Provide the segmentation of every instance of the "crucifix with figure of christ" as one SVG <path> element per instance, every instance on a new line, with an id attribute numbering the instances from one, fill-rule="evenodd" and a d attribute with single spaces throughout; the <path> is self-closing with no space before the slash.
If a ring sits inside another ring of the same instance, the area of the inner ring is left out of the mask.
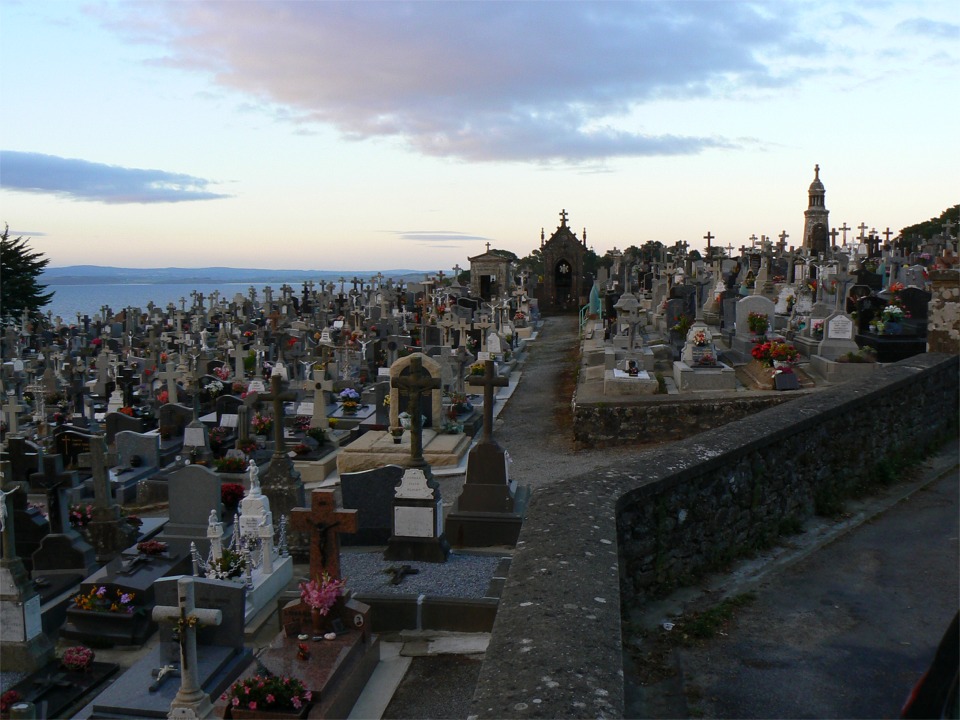
<path id="1" fill-rule="evenodd" d="M 284 434 L 283 425 L 284 411 L 283 402 L 296 400 L 297 394 L 292 391 L 281 392 L 282 380 L 279 374 L 273 374 L 270 379 L 272 392 L 258 396 L 264 400 L 272 401 L 274 422 L 273 424 L 275 449 L 272 457 L 284 457 Z"/>
<path id="2" fill-rule="evenodd" d="M 357 509 L 336 509 L 335 490 L 323 489 L 311 492 L 311 508 L 296 508 L 292 509 L 291 527 L 298 532 L 310 532 L 310 575 L 313 580 L 326 572 L 332 579 L 340 579 L 340 558 L 338 533 L 357 533 Z"/>
<path id="3" fill-rule="evenodd" d="M 408 399 L 407 411 L 410 416 L 411 428 L 410 426 L 411 467 L 422 467 L 427 464 L 423 457 L 422 440 L 422 422 L 420 406 L 420 399 L 422 395 L 441 387 L 441 379 L 432 377 L 429 372 L 424 370 L 420 354 L 416 354 L 411 357 L 408 375 L 391 378 L 391 387 L 405 391 Z"/>

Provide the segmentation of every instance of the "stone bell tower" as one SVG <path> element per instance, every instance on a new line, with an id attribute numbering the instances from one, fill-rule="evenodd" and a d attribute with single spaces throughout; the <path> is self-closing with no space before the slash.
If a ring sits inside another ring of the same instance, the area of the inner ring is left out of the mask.
<path id="1" fill-rule="evenodd" d="M 829 233 L 829 212 L 825 206 L 825 189 L 819 178 L 819 167 L 818 163 L 815 167 L 815 177 L 808 190 L 808 207 L 804 214 L 805 220 L 803 234 L 803 245 L 811 254 L 815 255 L 827 252 Z"/>

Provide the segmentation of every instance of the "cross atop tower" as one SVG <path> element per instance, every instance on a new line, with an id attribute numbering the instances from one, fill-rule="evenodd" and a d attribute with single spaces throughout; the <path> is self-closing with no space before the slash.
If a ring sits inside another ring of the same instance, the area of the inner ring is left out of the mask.
<path id="1" fill-rule="evenodd" d="M 566 210 L 562 209 L 560 213 L 561 223 L 561 227 L 566 227 L 567 220 L 568 218 L 568 214 Z"/>

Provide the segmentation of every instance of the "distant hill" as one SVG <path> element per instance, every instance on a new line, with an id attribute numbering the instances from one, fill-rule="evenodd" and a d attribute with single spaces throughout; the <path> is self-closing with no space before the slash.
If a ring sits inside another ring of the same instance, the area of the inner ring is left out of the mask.
<path id="1" fill-rule="evenodd" d="M 249 282 L 253 283 L 298 282 L 324 280 L 337 280 L 342 277 L 349 280 L 355 277 L 366 280 L 380 272 L 386 278 L 408 281 L 422 280 L 429 272 L 406 269 L 395 269 L 375 271 L 337 270 L 270 270 L 218 267 L 192 268 L 125 268 L 91 265 L 75 265 L 45 269 L 39 279 L 41 283 L 52 286 L 62 285 L 125 284 L 172 284 Z"/>

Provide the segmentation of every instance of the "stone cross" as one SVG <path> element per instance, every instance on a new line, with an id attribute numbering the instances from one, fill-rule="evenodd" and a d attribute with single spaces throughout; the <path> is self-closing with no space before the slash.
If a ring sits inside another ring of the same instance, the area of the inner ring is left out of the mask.
<path id="1" fill-rule="evenodd" d="M 275 374 L 271 376 L 271 393 L 259 395 L 261 399 L 271 401 L 273 405 L 274 428 L 274 439 L 275 445 L 273 457 L 282 457 L 284 454 L 284 441 L 283 420 L 284 414 L 283 403 L 287 400 L 295 400 L 297 396 L 296 393 L 291 391 L 281 392 L 282 382 L 280 375 Z"/>
<path id="2" fill-rule="evenodd" d="M 471 328 L 471 323 L 464 318 L 460 316 L 456 329 L 459 334 L 458 346 L 462 347 L 466 346 L 468 337 L 468 332 Z"/>
<path id="3" fill-rule="evenodd" d="M 481 315 L 479 319 L 474 322 L 474 328 L 481 328 L 481 341 L 480 350 L 485 352 L 487 345 L 486 329 L 492 326 L 493 323 L 490 321 L 489 317 L 485 315 Z"/>
<path id="4" fill-rule="evenodd" d="M 4 473 L 0 469 L 0 533 L 2 533 L 3 553 L 4 560 L 11 561 L 15 558 L 15 553 L 14 523 L 11 521 L 9 524 L 5 521 L 9 514 L 7 503 L 7 496 L 20 489 L 20 485 L 12 485 L 9 490 L 3 490 L 3 483 Z"/>
<path id="5" fill-rule="evenodd" d="M 311 508 L 292 508 L 291 526 L 294 530 L 310 533 L 310 575 L 313 580 L 326 573 L 333 579 L 340 579 L 339 541 L 338 532 L 357 533 L 357 509 L 337 509 L 335 505 L 335 490 L 324 489 L 311 492 Z"/>
<path id="6" fill-rule="evenodd" d="M 209 695 L 203 691 L 200 683 L 197 657 L 196 634 L 198 625 L 221 625 L 223 613 L 219 610 L 197 608 L 195 602 L 195 590 L 193 577 L 180 577 L 177 582 L 179 601 L 177 606 L 154 606 L 152 614 L 153 621 L 158 622 L 164 621 L 176 623 L 179 633 L 181 676 L 181 685 L 170 707 L 170 717 L 190 717 L 191 712 L 198 718 L 208 717 L 212 709 Z"/>
<path id="7" fill-rule="evenodd" d="M 408 375 L 391 378 L 391 387 L 406 391 L 408 398 L 407 412 L 410 416 L 411 424 L 410 432 L 411 458 L 411 467 L 419 467 L 426 464 L 423 457 L 422 442 L 422 426 L 420 406 L 420 399 L 422 395 L 430 391 L 441 387 L 441 379 L 433 377 L 423 369 L 420 355 L 414 355 L 411 359 Z"/>
<path id="8" fill-rule="evenodd" d="M 311 427 L 318 427 L 324 430 L 329 429 L 329 423 L 326 412 L 326 408 L 328 396 L 327 393 L 333 391 L 333 381 L 325 379 L 325 370 L 317 370 L 313 370 L 314 391 L 313 414 L 311 420 Z"/>
<path id="9" fill-rule="evenodd" d="M 447 310 L 439 324 L 444 330 L 442 346 L 450 346 L 451 342 L 450 338 L 451 330 L 455 325 L 454 318 L 452 312 L 448 311 Z"/>
<path id="10" fill-rule="evenodd" d="M 494 361 L 488 359 L 484 362 L 484 376 L 471 376 L 468 380 L 468 384 L 472 386 L 483 386 L 484 399 L 483 404 L 483 432 L 482 443 L 492 443 L 494 388 L 508 386 L 509 380 L 496 374 Z"/>
<path id="11" fill-rule="evenodd" d="M 106 465 L 105 453 L 102 436 L 98 435 L 90 440 L 91 465 L 95 506 L 102 508 L 107 508 L 113 505 L 113 497 Z"/>
<path id="12" fill-rule="evenodd" d="M 15 394 L 12 393 L 8 395 L 7 404 L 2 407 L 3 411 L 8 427 L 8 431 L 10 435 L 16 435 L 19 433 L 18 414 L 23 408 L 18 402 Z"/>
<path id="13" fill-rule="evenodd" d="M 234 374 L 237 382 L 243 382 L 245 378 L 244 360 L 246 353 L 241 343 L 237 341 L 233 348 L 234 362 Z"/>
<path id="14" fill-rule="evenodd" d="M 176 403 L 178 399 L 177 381 L 178 373 L 178 369 L 173 362 L 168 362 L 165 370 L 158 372 L 158 378 L 167 383 L 168 399 L 168 403 Z"/>

